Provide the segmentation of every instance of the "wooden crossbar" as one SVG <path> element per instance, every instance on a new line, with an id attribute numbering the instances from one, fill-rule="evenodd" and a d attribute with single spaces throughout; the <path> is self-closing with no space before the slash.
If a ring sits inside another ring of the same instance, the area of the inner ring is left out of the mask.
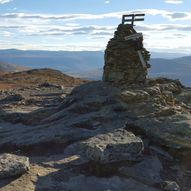
<path id="1" fill-rule="evenodd" d="M 145 14 L 130 14 L 126 15 L 122 15 L 125 17 L 140 16 L 145 16 Z"/>
<path id="2" fill-rule="evenodd" d="M 123 15 L 122 18 L 122 24 L 129 24 L 133 26 L 135 21 L 144 21 L 144 18 L 140 18 L 138 17 L 143 17 L 146 15 L 144 14 L 131 14 L 127 15 Z"/>
<path id="3" fill-rule="evenodd" d="M 140 19 L 134 19 L 134 21 L 144 21 L 144 18 Z"/>

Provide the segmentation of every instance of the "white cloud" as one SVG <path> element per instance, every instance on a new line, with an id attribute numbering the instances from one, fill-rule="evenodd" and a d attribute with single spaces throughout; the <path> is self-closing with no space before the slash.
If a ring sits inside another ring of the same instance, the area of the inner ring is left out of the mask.
<path id="1" fill-rule="evenodd" d="M 12 34 L 10 32 L 6 31 L 2 31 L 1 34 L 2 36 L 7 37 L 11 37 Z"/>
<path id="2" fill-rule="evenodd" d="M 30 36 L 59 36 L 83 35 L 94 35 L 101 36 L 99 35 L 106 36 L 111 36 L 113 33 L 116 27 L 110 26 L 97 26 L 93 25 L 87 26 L 77 26 L 79 27 L 71 26 L 47 26 L 49 25 L 45 26 L 29 25 L 27 26 L 21 26 L 17 28 L 19 32 L 25 35 Z M 0 28 L 3 28 L 3 26 L 0 26 Z"/>
<path id="3" fill-rule="evenodd" d="M 0 4 L 3 4 L 11 2 L 13 0 L 0 0 Z"/>
<path id="4" fill-rule="evenodd" d="M 80 25 L 77 23 L 67 23 L 64 25 L 71 27 L 76 27 Z"/>
<path id="5" fill-rule="evenodd" d="M 0 29 L 1 33 L 0 42 L 4 39 L 6 40 L 0 47 L 28 49 L 34 49 L 41 48 L 39 49 L 64 50 L 104 50 L 109 39 L 112 38 L 117 25 L 109 26 L 110 25 L 103 26 L 103 22 L 109 23 L 107 19 L 115 19 L 116 23 L 121 21 L 122 14 L 139 13 L 145 13 L 147 18 L 155 16 L 162 17 L 171 21 L 184 20 L 191 20 L 191 12 L 181 12 L 152 9 L 136 9 L 138 10 L 114 12 L 102 14 L 43 14 L 13 13 L 0 14 Z M 183 22 L 180 24 L 175 23 L 169 24 L 149 24 L 146 22 L 138 23 L 137 31 L 143 31 L 144 33 L 146 48 L 152 49 L 154 48 L 164 50 L 170 49 L 179 50 L 181 52 L 188 51 L 190 46 L 189 44 L 191 37 L 191 27 Z M 97 25 L 93 25 L 90 23 L 95 23 L 96 21 Z M 37 44 L 33 48 L 31 44 Z M 19 43 L 24 40 L 23 44 Z M 86 23 L 86 27 L 85 25 L 81 23 Z M 99 20 L 103 20 L 100 23 Z"/>
<path id="6" fill-rule="evenodd" d="M 111 1 L 107 0 L 105 2 L 105 4 L 109 4 L 110 2 Z"/>
<path id="7" fill-rule="evenodd" d="M 54 25 L 37 25 L 29 24 L 31 25 L 27 25 L 13 26 L 14 25 L 6 26 L 0 25 L 0 29 L 3 30 L 16 30 L 18 34 L 19 33 L 22 33 L 22 35 L 29 36 L 63 36 L 82 35 L 87 35 L 101 37 L 99 36 L 112 37 L 114 32 L 115 31 L 117 26 L 99 26 L 95 25 L 79 26 L 68 26 L 68 24 L 64 26 Z M 164 31 L 183 31 L 181 32 L 187 31 L 187 32 L 191 31 L 191 27 L 189 25 L 175 24 L 161 24 L 149 25 L 143 24 L 135 27 L 137 31 L 157 31 L 155 32 Z"/>
<path id="8" fill-rule="evenodd" d="M 148 36 L 144 41 L 146 45 L 145 45 L 148 50 L 152 50 L 154 49 L 158 51 L 160 50 L 161 51 L 173 52 L 186 53 L 190 54 L 190 44 L 188 43 L 190 38 L 190 35 L 188 36 L 182 34 L 187 34 L 182 32 L 181 33 L 182 37 L 181 38 L 177 37 L 177 33 L 176 31 L 168 33 L 167 31 L 163 31 L 161 32 L 145 32 Z"/>
<path id="9" fill-rule="evenodd" d="M 182 4 L 183 2 L 183 0 L 165 0 L 165 3 L 174 4 Z"/>
<path id="10" fill-rule="evenodd" d="M 144 24 L 140 25 L 135 27 L 135 28 L 140 31 L 191 31 L 191 27 L 190 25 L 178 24 L 159 24 L 147 25 Z"/>
<path id="11" fill-rule="evenodd" d="M 15 49 L 28 50 L 53 50 L 78 51 L 97 51 L 104 50 L 105 46 L 97 41 L 97 39 L 96 38 L 96 42 L 92 43 L 90 40 L 87 44 L 86 42 L 80 43 L 63 43 L 63 41 L 62 41 L 59 43 L 60 40 L 53 44 L 54 43 L 42 43 L 38 44 L 30 43 L 23 42 L 15 43 L 11 41 L 12 42 L 5 41 L 7 42 L 1 42 L 1 49 L 9 49 L 10 47 Z M 103 43 L 103 40 L 102 41 Z"/>
<path id="12" fill-rule="evenodd" d="M 85 20 L 104 19 L 114 18 L 117 19 L 121 19 L 122 15 L 124 14 L 141 13 L 145 13 L 146 15 L 150 15 L 154 16 L 158 15 L 168 19 L 171 20 L 191 20 L 191 12 L 176 12 L 163 10 L 155 9 L 136 9 L 138 10 L 126 11 L 115 12 L 100 14 L 38 14 L 32 13 L 34 14 L 22 13 L 23 12 L 17 13 L 10 13 L 0 14 L 0 18 L 3 19 L 3 18 L 8 19 L 20 19 L 24 20 L 21 22 L 28 21 L 26 20 L 31 21 L 33 18 L 33 21 L 43 22 L 56 21 L 66 21 Z"/>

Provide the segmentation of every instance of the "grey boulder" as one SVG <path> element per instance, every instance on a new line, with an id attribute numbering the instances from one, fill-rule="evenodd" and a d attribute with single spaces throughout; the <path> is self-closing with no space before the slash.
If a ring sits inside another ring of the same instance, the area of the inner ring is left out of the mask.
<path id="1" fill-rule="evenodd" d="M 117 131 L 105 134 L 98 135 L 87 140 L 82 143 L 84 145 L 86 156 L 88 159 L 96 162 L 105 163 L 115 162 L 129 160 L 139 160 L 139 159 L 144 148 L 142 140 L 138 137 L 137 138 L 134 134 L 123 129 L 122 129 L 117 130 Z"/>
<path id="2" fill-rule="evenodd" d="M 28 171 L 29 169 L 29 161 L 28 157 L 14 155 L 12 154 L 1 154 L 0 157 L 0 179 L 9 177 L 21 175 Z"/>

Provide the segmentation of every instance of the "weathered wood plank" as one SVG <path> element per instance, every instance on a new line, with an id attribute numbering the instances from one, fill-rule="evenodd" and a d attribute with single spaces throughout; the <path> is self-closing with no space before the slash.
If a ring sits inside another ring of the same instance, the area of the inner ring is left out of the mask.
<path id="1" fill-rule="evenodd" d="M 135 33 L 137 34 L 133 34 L 129 36 L 127 36 L 126 35 L 125 40 L 133 40 L 138 38 L 142 38 L 143 36 L 143 34 L 141 33 Z"/>
<path id="2" fill-rule="evenodd" d="M 144 21 L 144 18 L 140 19 L 134 19 L 134 21 Z"/>
<path id="3" fill-rule="evenodd" d="M 145 14 L 135 14 L 135 16 L 145 16 Z"/>
<path id="4" fill-rule="evenodd" d="M 133 14 L 129 14 L 127 15 L 123 15 L 123 17 L 131 17 L 135 15 Z"/>
<path id="5" fill-rule="evenodd" d="M 143 67 L 146 68 L 147 68 L 145 61 L 140 50 L 136 52 L 138 52 L 138 55 L 142 64 Z"/>

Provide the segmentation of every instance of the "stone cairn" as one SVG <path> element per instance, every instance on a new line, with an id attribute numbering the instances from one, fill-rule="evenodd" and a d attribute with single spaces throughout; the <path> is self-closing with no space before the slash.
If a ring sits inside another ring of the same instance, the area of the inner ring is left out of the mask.
<path id="1" fill-rule="evenodd" d="M 114 37 L 108 43 L 107 47 L 105 51 L 105 61 L 103 77 L 103 81 L 109 82 L 120 85 L 126 84 L 130 84 L 145 83 L 146 79 L 147 71 L 150 65 L 147 63 L 150 58 L 150 54 L 143 46 L 143 37 L 142 33 L 137 33 L 133 27 L 134 20 L 136 22 L 135 16 L 137 15 L 133 15 L 132 22 L 131 24 L 125 24 L 124 15 L 123 17 L 122 24 L 120 24 L 115 32 Z"/>

